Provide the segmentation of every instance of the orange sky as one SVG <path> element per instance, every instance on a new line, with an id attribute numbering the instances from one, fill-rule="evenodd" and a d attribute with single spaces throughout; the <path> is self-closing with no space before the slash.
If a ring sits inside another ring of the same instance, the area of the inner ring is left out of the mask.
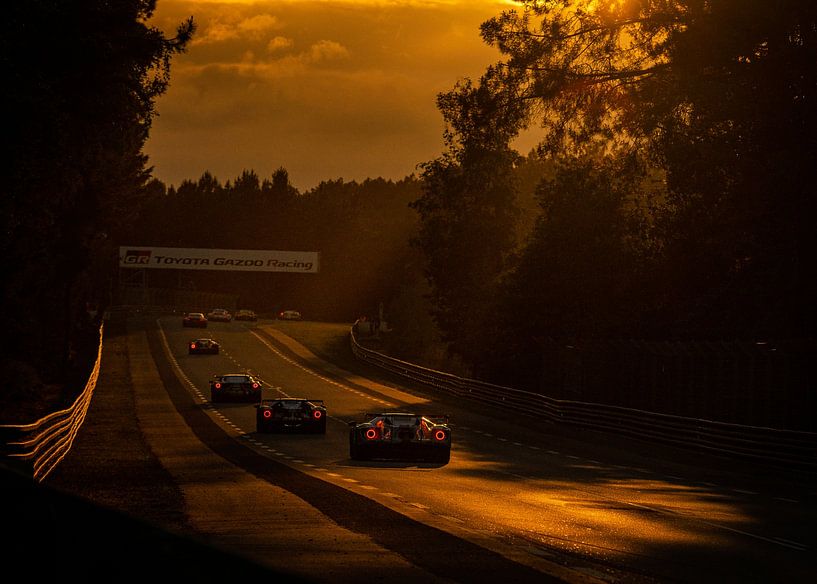
<path id="1" fill-rule="evenodd" d="M 435 105 L 436 94 L 451 89 L 460 77 L 478 78 L 485 66 L 498 60 L 500 54 L 479 39 L 479 24 L 515 4 L 500 0 L 308 0 L 210 1 L 160 0 L 151 24 L 171 35 L 177 24 L 192 14 L 199 28 L 186 54 L 176 57 L 172 65 L 170 90 L 156 102 L 158 111 L 146 149 L 156 177 L 170 185 L 187 178 L 196 180 L 207 170 L 221 181 L 232 180 L 245 169 L 254 169 L 263 179 L 280 167 L 287 168 L 293 185 L 303 191 L 325 180 L 343 179 L 347 181 L 379 177 L 399 179 L 416 171 L 416 164 L 433 159 L 442 152 L 442 118 Z"/>

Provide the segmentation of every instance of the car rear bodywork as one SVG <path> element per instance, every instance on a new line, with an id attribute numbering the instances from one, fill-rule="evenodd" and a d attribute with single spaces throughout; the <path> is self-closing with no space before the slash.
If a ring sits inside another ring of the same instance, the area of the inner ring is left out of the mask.
<path id="1" fill-rule="evenodd" d="M 184 327 L 203 328 L 207 327 L 208 319 L 201 313 L 187 313 L 183 318 L 182 323 Z"/>
<path id="2" fill-rule="evenodd" d="M 278 433 L 282 432 L 303 433 L 326 433 L 327 412 L 323 400 L 316 400 L 301 398 L 281 398 L 264 400 L 256 406 L 257 410 L 256 419 L 256 431 L 262 433 Z"/>
<path id="3" fill-rule="evenodd" d="M 235 315 L 234 320 L 239 321 L 249 321 L 254 322 L 258 320 L 257 314 L 254 311 L 246 309 L 239 309 Z"/>
<path id="4" fill-rule="evenodd" d="M 216 322 L 231 322 L 233 318 L 231 313 L 225 309 L 214 309 L 206 315 L 208 320 Z"/>
<path id="5" fill-rule="evenodd" d="M 213 339 L 205 338 L 198 339 L 194 339 L 188 342 L 188 353 L 192 355 L 197 354 L 219 354 L 220 350 L 220 346 L 218 342 Z"/>
<path id="6" fill-rule="evenodd" d="M 215 375 L 210 384 L 211 402 L 215 403 L 220 402 L 245 402 L 260 403 L 262 399 L 262 394 L 263 386 L 261 381 L 248 374 L 234 373 L 236 374 Z"/>
<path id="7" fill-rule="evenodd" d="M 302 316 L 299 311 L 291 310 L 286 310 L 279 313 L 278 318 L 281 320 L 302 320 Z"/>
<path id="8" fill-rule="evenodd" d="M 387 459 L 394 460 L 409 459 L 448 463 L 450 459 L 451 441 L 451 433 L 447 416 L 428 416 L 410 413 L 398 412 L 394 413 L 368 414 L 369 420 L 362 423 L 350 422 L 350 457 L 354 460 Z"/>

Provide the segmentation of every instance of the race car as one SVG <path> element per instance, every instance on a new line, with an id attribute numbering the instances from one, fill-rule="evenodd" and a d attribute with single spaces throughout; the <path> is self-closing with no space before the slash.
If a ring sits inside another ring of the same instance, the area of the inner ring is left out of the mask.
<path id="1" fill-rule="evenodd" d="M 184 328 L 185 327 L 206 328 L 207 326 L 208 320 L 204 314 L 199 312 L 191 312 L 184 315 L 182 323 Z"/>
<path id="2" fill-rule="evenodd" d="M 216 322 L 231 322 L 233 317 L 231 313 L 225 309 L 221 308 L 216 308 L 207 314 L 208 320 Z"/>
<path id="3" fill-rule="evenodd" d="M 239 321 L 250 321 L 254 322 L 258 320 L 257 314 L 253 310 L 245 309 L 239 309 L 234 316 L 234 320 Z"/>
<path id="4" fill-rule="evenodd" d="M 451 433 L 447 416 L 427 416 L 413 413 L 396 412 L 392 413 L 366 414 L 368 421 L 362 423 L 350 422 L 349 445 L 351 460 L 388 459 L 418 459 L 444 463 L 448 463 L 450 459 L 451 441 Z"/>
<path id="5" fill-rule="evenodd" d="M 326 427 L 327 411 L 323 400 L 319 400 L 300 398 L 279 398 L 263 400 L 256 406 L 257 410 L 256 419 L 256 430 L 261 433 L 286 432 L 315 433 L 326 434 Z"/>
<path id="6" fill-rule="evenodd" d="M 295 310 L 283 310 L 278 315 L 278 320 L 295 320 L 299 321 L 302 320 L 302 316 L 300 312 Z"/>
<path id="7" fill-rule="evenodd" d="M 240 402 L 244 401 L 248 402 L 261 403 L 263 386 L 260 380 L 247 373 L 230 373 L 232 374 L 214 375 L 213 379 L 209 381 L 211 398 L 211 403 L 224 402 Z"/>
<path id="8" fill-rule="evenodd" d="M 195 354 L 219 354 L 220 350 L 220 346 L 218 342 L 210 338 L 200 338 L 189 341 L 188 346 L 188 353 L 192 355 Z"/>

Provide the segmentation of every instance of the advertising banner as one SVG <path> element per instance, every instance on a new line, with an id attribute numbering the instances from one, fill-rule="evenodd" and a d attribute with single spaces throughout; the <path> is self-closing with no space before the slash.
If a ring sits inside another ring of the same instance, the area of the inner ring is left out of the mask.
<path id="1" fill-rule="evenodd" d="M 206 270 L 276 272 L 315 273 L 319 272 L 319 252 L 255 250 L 233 250 L 213 249 L 121 246 L 120 253 L 120 268 Z"/>

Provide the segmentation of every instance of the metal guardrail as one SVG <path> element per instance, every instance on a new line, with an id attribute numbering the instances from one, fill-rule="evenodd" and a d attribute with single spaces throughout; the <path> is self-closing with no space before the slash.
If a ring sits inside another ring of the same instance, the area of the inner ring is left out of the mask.
<path id="1" fill-rule="evenodd" d="M 42 482 L 48 475 L 63 459 L 69 451 L 87 413 L 100 371 L 104 323 L 99 330 L 99 343 L 95 363 L 83 390 L 68 408 L 51 413 L 36 421 L 28 424 L 0 425 L 0 453 L 13 464 L 19 466 L 37 482 Z"/>
<path id="2" fill-rule="evenodd" d="M 556 399 L 540 394 L 465 378 L 426 368 L 385 355 L 360 345 L 353 329 L 350 334 L 352 352 L 357 358 L 390 372 L 460 397 L 484 403 L 507 410 L 547 419 L 555 423 L 562 423 L 611 432 L 636 438 L 763 461 L 817 473 L 817 433 L 748 426 L 663 414 L 616 406 Z"/>

